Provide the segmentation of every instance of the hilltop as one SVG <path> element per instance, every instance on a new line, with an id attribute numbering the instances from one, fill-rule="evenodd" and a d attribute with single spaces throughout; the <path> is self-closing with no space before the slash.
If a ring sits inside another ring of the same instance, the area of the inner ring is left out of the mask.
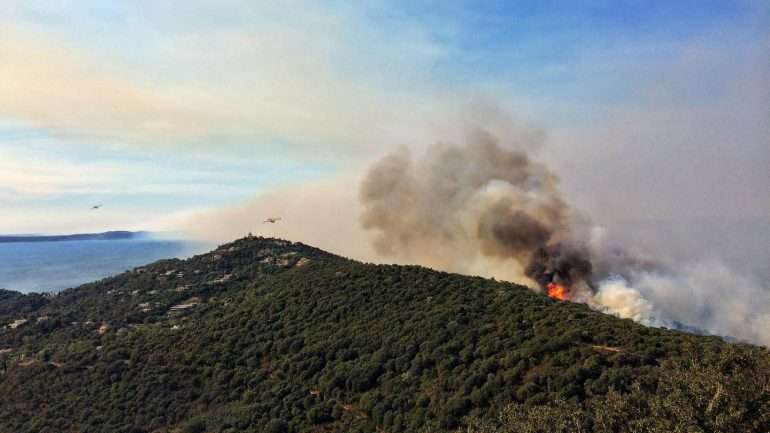
<path id="1" fill-rule="evenodd" d="M 770 424 L 770 355 L 765 348 L 725 342 L 720 338 L 647 327 L 591 310 L 584 305 L 554 300 L 515 284 L 436 271 L 416 266 L 376 265 L 356 262 L 303 244 L 249 236 L 187 260 L 164 260 L 96 282 L 47 296 L 0 291 L 0 432 L 354 432 L 447 431 L 608 432 L 631 431 L 664 432 L 765 432 Z"/>

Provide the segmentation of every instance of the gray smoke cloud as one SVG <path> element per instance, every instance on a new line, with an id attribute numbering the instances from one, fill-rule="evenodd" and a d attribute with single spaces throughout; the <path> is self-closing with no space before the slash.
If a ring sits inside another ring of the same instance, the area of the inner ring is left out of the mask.
<path id="1" fill-rule="evenodd" d="M 735 274 L 722 265 L 664 265 L 659 261 L 614 245 L 606 240 L 606 232 L 569 206 L 561 193 L 558 176 L 544 164 L 533 159 L 531 149 L 541 148 L 542 143 L 529 134 L 514 135 L 503 141 L 485 131 L 474 131 L 463 145 L 435 144 L 416 157 L 404 148 L 373 164 L 363 179 L 359 193 L 362 208 L 361 223 L 363 228 L 377 233 L 372 245 L 379 254 L 403 262 L 415 263 L 455 272 L 485 275 L 526 284 L 541 292 L 554 282 L 566 287 L 568 298 L 605 312 L 654 326 L 697 328 L 705 332 L 734 337 L 766 345 L 770 344 L 770 294 L 749 279 Z M 719 299 L 730 292 L 737 295 L 728 300 Z"/>
<path id="2" fill-rule="evenodd" d="M 592 267 L 588 248 L 576 235 L 573 212 L 561 196 L 558 176 L 541 163 L 531 159 L 526 150 L 540 145 L 527 134 L 504 143 L 485 131 L 478 130 L 470 134 L 464 146 L 437 144 L 427 149 L 424 158 L 416 159 L 405 149 L 385 157 L 371 168 L 362 184 L 360 195 L 364 210 L 361 220 L 364 228 L 379 231 L 374 246 L 381 254 L 407 258 L 459 271 L 470 271 L 478 256 L 493 259 L 492 265 L 498 269 L 508 267 L 506 275 L 545 287 L 552 282 L 563 284 L 579 293 L 591 288 Z"/>

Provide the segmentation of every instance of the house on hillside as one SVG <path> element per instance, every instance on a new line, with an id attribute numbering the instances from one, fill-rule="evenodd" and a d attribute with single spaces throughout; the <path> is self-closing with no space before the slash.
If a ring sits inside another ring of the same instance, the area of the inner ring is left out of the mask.
<path id="1" fill-rule="evenodd" d="M 17 319 L 8 325 L 9 328 L 12 329 L 16 329 L 21 326 L 27 323 L 29 321 L 26 319 Z"/>
<path id="2" fill-rule="evenodd" d="M 197 297 L 194 297 L 189 299 L 183 303 L 175 305 L 170 308 L 170 312 L 176 312 L 188 310 L 193 308 L 201 303 L 201 299 Z"/>

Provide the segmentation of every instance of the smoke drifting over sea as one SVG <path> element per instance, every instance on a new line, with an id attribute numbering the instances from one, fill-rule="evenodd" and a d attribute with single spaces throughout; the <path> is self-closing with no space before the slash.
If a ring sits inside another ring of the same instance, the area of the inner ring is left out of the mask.
<path id="1" fill-rule="evenodd" d="M 679 269 L 632 255 L 615 246 L 607 246 L 602 228 L 591 225 L 587 218 L 570 207 L 559 190 L 559 176 L 542 163 L 532 159 L 529 152 L 541 144 L 527 141 L 527 135 L 502 140 L 482 130 L 469 135 L 464 145 L 435 144 L 417 158 L 404 148 L 385 157 L 371 167 L 361 183 L 362 226 L 377 233 L 373 245 L 379 254 L 401 261 L 412 262 L 456 272 L 489 275 L 526 284 L 557 298 L 587 303 L 593 308 L 650 325 L 676 327 L 686 325 L 712 333 L 731 336 L 770 345 L 770 294 L 746 279 L 737 277 L 720 265 L 683 266 Z M 741 294 L 728 302 L 718 296 L 729 296 L 730 292 Z"/>

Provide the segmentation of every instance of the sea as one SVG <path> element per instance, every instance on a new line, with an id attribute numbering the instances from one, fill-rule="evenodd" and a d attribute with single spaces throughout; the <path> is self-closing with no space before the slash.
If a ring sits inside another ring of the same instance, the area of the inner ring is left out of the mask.
<path id="1" fill-rule="evenodd" d="M 75 240 L 69 241 L 0 243 L 0 288 L 27 293 L 55 292 L 105 278 L 161 259 L 172 258 L 185 258 L 211 250 L 211 244 L 181 240 L 158 239 L 147 238 L 143 239 L 99 240 Z"/>

